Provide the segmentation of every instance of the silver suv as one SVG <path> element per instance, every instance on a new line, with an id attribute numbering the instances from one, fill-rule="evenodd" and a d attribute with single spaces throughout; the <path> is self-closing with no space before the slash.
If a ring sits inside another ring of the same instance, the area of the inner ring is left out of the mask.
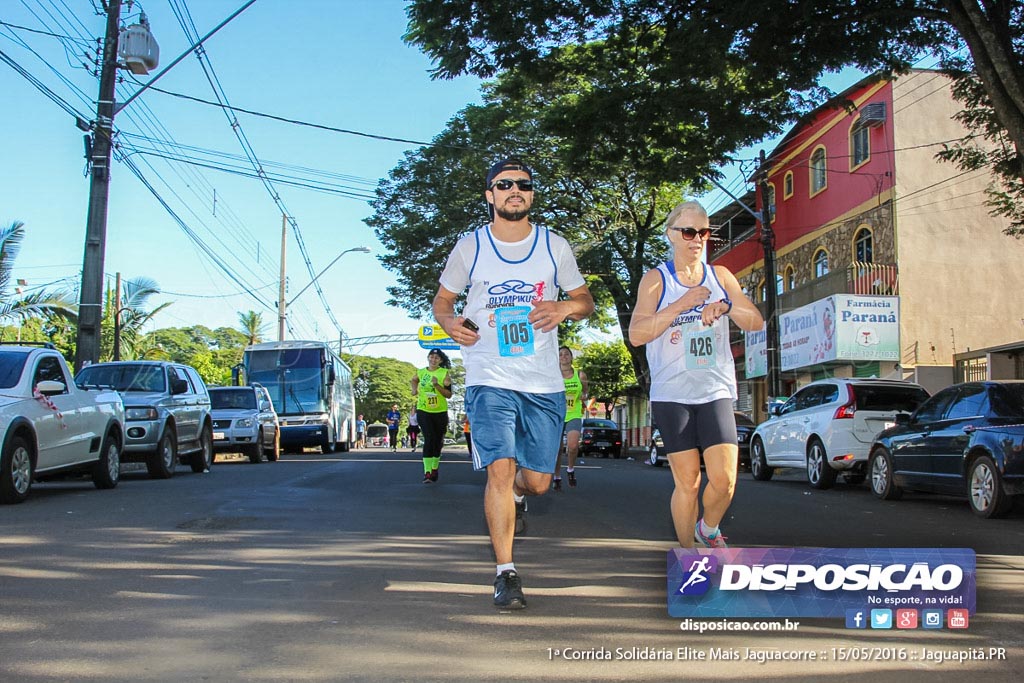
<path id="1" fill-rule="evenodd" d="M 251 463 L 260 463 L 265 455 L 271 463 L 279 458 L 279 422 L 266 389 L 262 385 L 214 387 L 209 388 L 212 406 L 214 453 L 239 452 L 247 456 Z"/>
<path id="2" fill-rule="evenodd" d="M 126 435 L 121 462 L 145 462 L 150 478 L 170 478 L 179 462 L 190 465 L 194 473 L 208 471 L 213 461 L 213 435 L 210 398 L 206 387 L 196 370 L 187 365 L 161 361 L 123 361 L 92 364 L 82 369 L 74 380 L 79 387 L 109 386 L 120 392 L 125 407 Z"/>

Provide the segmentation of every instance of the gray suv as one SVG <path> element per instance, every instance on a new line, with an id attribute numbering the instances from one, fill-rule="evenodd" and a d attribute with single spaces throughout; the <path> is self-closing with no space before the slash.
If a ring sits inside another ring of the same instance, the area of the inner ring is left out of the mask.
<path id="1" fill-rule="evenodd" d="M 247 456 L 251 463 L 261 463 L 265 455 L 269 461 L 277 461 L 279 453 L 279 421 L 266 389 L 260 385 L 215 387 L 209 389 L 212 406 L 214 453 L 239 452 Z"/>
<path id="2" fill-rule="evenodd" d="M 110 387 L 120 392 L 125 407 L 126 435 L 121 462 L 145 462 L 151 478 L 170 478 L 179 462 L 190 465 L 194 473 L 208 471 L 213 461 L 213 435 L 210 398 L 207 388 L 195 369 L 183 364 L 159 361 L 123 361 L 92 364 L 82 369 L 74 380 L 79 387 Z"/>

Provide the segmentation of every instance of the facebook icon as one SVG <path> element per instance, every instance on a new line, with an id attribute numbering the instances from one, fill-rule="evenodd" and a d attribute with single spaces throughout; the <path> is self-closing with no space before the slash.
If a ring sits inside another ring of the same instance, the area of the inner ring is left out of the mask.
<path id="1" fill-rule="evenodd" d="M 846 628 L 863 629 L 867 627 L 867 622 L 865 610 L 859 609 L 846 609 Z"/>

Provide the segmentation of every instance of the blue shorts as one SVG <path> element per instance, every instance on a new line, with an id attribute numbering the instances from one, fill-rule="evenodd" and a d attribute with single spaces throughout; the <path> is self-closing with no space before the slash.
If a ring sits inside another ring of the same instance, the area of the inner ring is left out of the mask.
<path id="1" fill-rule="evenodd" d="M 466 411 L 472 427 L 473 450 L 472 455 L 475 469 L 480 470 L 500 459 L 514 458 L 520 467 L 542 473 L 553 473 L 558 455 L 565 416 L 565 393 L 540 394 L 473 385 L 466 388 L 465 399 Z"/>
<path id="2" fill-rule="evenodd" d="M 564 435 L 574 431 L 579 432 L 582 430 L 582 418 L 575 418 L 570 420 L 569 420 L 564 423 Z"/>

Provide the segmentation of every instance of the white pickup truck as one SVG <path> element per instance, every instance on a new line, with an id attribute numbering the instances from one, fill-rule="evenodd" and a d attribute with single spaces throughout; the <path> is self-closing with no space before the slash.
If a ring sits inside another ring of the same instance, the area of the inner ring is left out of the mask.
<path id="1" fill-rule="evenodd" d="M 0 504 L 21 503 L 28 495 L 32 482 L 77 473 L 89 473 L 97 489 L 115 488 L 119 480 L 121 451 L 124 441 L 124 408 L 119 394 L 108 388 L 83 389 L 76 386 L 65 360 L 53 346 L 48 344 L 33 345 L 0 343 L 0 432 L 3 438 L 0 453 Z"/>

